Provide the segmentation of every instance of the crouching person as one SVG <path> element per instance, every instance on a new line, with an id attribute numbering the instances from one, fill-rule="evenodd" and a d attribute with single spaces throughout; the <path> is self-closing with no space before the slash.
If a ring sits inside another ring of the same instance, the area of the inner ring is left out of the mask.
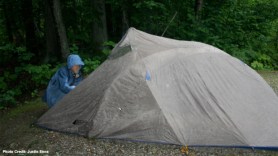
<path id="1" fill-rule="evenodd" d="M 84 64 L 80 57 L 77 55 L 72 54 L 68 56 L 67 61 L 67 65 L 63 67 L 60 68 L 52 77 L 49 83 L 45 93 L 43 99 L 47 104 L 50 109 L 52 107 L 60 100 L 68 93 L 72 90 L 82 81 L 81 70 L 80 70 Z"/>

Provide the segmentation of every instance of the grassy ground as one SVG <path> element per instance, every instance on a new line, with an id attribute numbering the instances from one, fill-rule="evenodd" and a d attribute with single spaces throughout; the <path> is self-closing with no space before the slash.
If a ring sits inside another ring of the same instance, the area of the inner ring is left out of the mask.
<path id="1" fill-rule="evenodd" d="M 71 154 L 76 155 L 149 155 L 186 155 L 181 151 L 182 146 L 155 144 L 139 143 L 116 140 L 106 140 L 90 139 L 79 136 L 65 134 L 44 130 L 33 126 L 32 123 L 45 112 L 47 111 L 47 107 L 42 103 L 40 99 L 37 99 L 12 109 L 0 112 L 0 156 L 3 155 L 2 150 L 26 150 L 24 151 L 33 150 L 41 150 L 48 151 L 50 155 L 67 155 Z M 189 148 L 189 155 L 205 155 L 203 156 L 212 155 L 227 155 L 231 156 L 242 155 L 269 155 L 278 156 L 278 152 L 271 151 L 244 149 L 230 148 Z M 272 87 L 278 95 L 278 72 L 259 72 Z"/>

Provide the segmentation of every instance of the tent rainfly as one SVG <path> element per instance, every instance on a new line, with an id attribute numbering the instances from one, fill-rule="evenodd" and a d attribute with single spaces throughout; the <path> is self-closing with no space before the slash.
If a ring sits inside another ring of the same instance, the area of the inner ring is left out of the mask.
<path id="1" fill-rule="evenodd" d="M 123 139 L 150 142 L 155 142 L 194 146 L 222 146 L 264 148 L 278 148 L 278 97 L 272 89 L 259 74 L 244 63 L 217 48 L 203 43 L 188 41 L 182 41 L 156 36 L 131 28 L 115 47 L 107 60 L 103 63 L 78 86 L 68 94 L 58 103 L 39 118 L 36 124 L 41 127 L 62 132 L 73 133 L 89 137 Z"/>

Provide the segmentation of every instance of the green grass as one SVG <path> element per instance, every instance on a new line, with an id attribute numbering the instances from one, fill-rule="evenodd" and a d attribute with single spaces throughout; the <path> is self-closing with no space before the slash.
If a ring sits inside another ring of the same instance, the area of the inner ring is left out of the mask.
<path id="1" fill-rule="evenodd" d="M 24 102 L 23 104 L 19 105 L 18 106 L 7 111 L 8 112 L 3 112 L 3 116 L 1 117 L 0 121 L 3 121 L 7 119 L 14 118 L 15 118 L 25 113 L 29 113 L 34 112 L 41 109 L 47 109 L 46 105 L 44 104 L 43 103 L 40 98 L 37 98 L 37 99 L 30 101 Z"/>

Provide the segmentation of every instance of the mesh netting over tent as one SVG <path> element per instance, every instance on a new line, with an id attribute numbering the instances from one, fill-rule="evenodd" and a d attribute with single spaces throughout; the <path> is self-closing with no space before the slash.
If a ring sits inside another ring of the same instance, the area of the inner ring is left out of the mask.
<path id="1" fill-rule="evenodd" d="M 278 148 L 278 98 L 275 93 L 259 74 L 241 61 L 214 47 L 206 44 L 189 41 L 180 41 L 151 35 L 131 27 L 127 33 L 112 51 L 108 59 L 79 85 L 39 119 L 37 125 L 53 130 L 77 134 L 89 137 L 125 139 L 186 145 L 224 146 L 271 147 Z"/>

